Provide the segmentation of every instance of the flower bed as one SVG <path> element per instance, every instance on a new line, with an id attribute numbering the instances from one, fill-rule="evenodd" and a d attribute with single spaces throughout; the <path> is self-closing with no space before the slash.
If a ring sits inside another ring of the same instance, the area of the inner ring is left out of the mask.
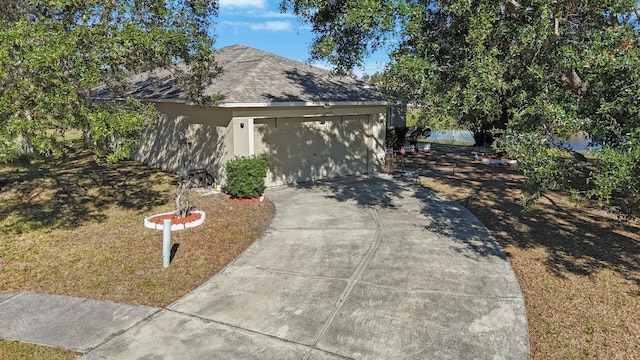
<path id="1" fill-rule="evenodd" d="M 265 201 L 264 200 L 264 195 L 260 195 L 262 196 L 246 199 L 242 198 L 238 198 L 230 197 L 229 200 L 230 202 L 240 204 L 256 203 Z"/>
<path id="2" fill-rule="evenodd" d="M 188 228 L 199 226 L 204 222 L 206 215 L 203 211 L 197 210 L 193 210 L 186 218 L 179 218 L 172 212 L 158 214 L 145 218 L 144 223 L 145 227 L 158 230 L 163 230 L 163 224 L 165 219 L 171 219 L 171 231 L 181 230 Z"/>

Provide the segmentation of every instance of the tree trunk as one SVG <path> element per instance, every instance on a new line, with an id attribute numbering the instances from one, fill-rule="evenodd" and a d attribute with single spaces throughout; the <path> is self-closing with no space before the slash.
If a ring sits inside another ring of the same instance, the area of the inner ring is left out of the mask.
<path id="1" fill-rule="evenodd" d="M 183 218 L 187 217 L 190 213 L 191 207 L 189 201 L 188 194 L 188 190 L 190 181 L 189 179 L 186 183 L 179 180 L 176 192 L 175 203 L 176 204 L 175 215 L 179 218 Z"/>
<path id="2" fill-rule="evenodd" d="M 513 0 L 505 0 L 504 3 L 506 7 L 509 11 L 514 13 L 519 11 L 522 7 L 517 1 Z"/>
<path id="3" fill-rule="evenodd" d="M 490 147 L 493 142 L 493 135 L 490 129 L 481 128 L 476 130 L 471 130 L 474 140 L 475 143 L 474 146 Z"/>

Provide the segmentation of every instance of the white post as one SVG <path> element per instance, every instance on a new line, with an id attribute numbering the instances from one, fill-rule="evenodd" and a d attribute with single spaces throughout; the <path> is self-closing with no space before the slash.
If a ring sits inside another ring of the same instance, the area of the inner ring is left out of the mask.
<path id="1" fill-rule="evenodd" d="M 249 153 L 250 157 L 251 156 L 255 155 L 255 149 L 254 128 L 254 120 L 253 118 L 249 118 L 248 120 L 247 118 L 248 135 Z"/>
<path id="2" fill-rule="evenodd" d="M 162 255 L 163 259 L 163 268 L 168 268 L 170 263 L 171 241 L 171 219 L 165 219 L 163 222 L 163 251 Z"/>

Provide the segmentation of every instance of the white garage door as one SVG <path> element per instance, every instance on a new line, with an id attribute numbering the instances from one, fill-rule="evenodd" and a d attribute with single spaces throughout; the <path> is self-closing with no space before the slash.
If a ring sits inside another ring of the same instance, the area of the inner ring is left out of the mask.
<path id="1" fill-rule="evenodd" d="M 267 178 L 267 186 L 314 180 L 368 172 L 370 164 L 368 160 L 370 155 L 367 144 L 370 143 L 371 134 L 368 116 L 337 116 L 335 117 L 259 119 L 254 120 L 254 149 L 256 155 L 266 155 L 270 162 L 270 171 Z"/>

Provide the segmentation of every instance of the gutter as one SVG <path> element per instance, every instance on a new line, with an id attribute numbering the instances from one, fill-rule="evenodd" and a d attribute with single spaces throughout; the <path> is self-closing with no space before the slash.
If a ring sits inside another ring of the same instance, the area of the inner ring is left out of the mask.
<path id="1" fill-rule="evenodd" d="M 317 102 L 312 101 L 306 102 L 302 101 L 294 102 L 266 102 L 244 103 L 239 102 L 231 103 L 226 103 L 222 102 L 217 104 L 212 104 L 204 105 L 204 107 L 237 108 L 256 108 L 279 107 L 319 107 L 330 108 L 334 106 L 385 106 L 389 105 L 387 101 L 376 100 L 374 101 L 339 101 Z M 138 101 L 156 103 L 173 103 L 182 104 L 190 106 L 199 106 L 192 102 L 182 99 L 137 99 Z M 101 100 L 105 101 L 109 100 L 114 101 L 124 101 L 124 98 L 93 97 L 92 100 Z"/>

